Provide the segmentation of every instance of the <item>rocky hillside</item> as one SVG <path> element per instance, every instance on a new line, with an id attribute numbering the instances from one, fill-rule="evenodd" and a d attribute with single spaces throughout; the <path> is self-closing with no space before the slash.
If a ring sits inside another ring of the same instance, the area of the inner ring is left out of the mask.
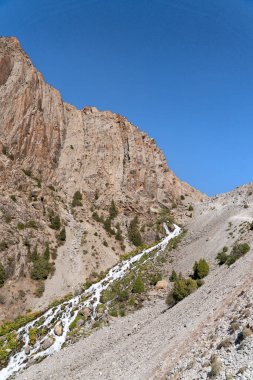
<path id="1" fill-rule="evenodd" d="M 168 257 L 163 262 L 163 286 L 155 286 L 143 297 L 144 307 L 134 313 L 116 318 L 111 316 L 109 325 L 98 330 L 37 365 L 32 366 L 22 374 L 15 376 L 20 380 L 24 379 L 28 380 L 37 378 L 46 379 L 50 378 L 59 379 L 63 376 L 72 379 L 117 379 L 126 380 L 130 379 L 203 380 L 212 378 L 222 380 L 245 379 L 253 379 L 253 366 L 252 362 L 253 346 L 252 294 L 253 290 L 252 274 L 253 268 L 253 185 L 251 184 L 233 191 L 194 205 L 193 214 L 186 224 L 187 232 L 179 245 L 168 251 Z M 166 306 L 166 296 L 174 286 L 171 277 L 172 270 L 186 278 L 191 275 L 194 263 L 202 258 L 206 259 L 210 269 L 200 287 L 174 305 Z"/>
<path id="2" fill-rule="evenodd" d="M 173 213 L 179 221 L 192 215 L 187 209 L 191 203 L 203 199 L 203 195 L 178 179 L 168 167 L 164 156 L 153 140 L 120 115 L 107 111 L 99 111 L 94 107 L 85 107 L 82 111 L 62 101 L 59 92 L 46 83 L 24 52 L 15 38 L 0 38 L 0 233 L 0 276 L 1 296 L 0 320 L 23 313 L 28 309 L 42 308 L 57 297 L 77 292 L 87 278 L 94 279 L 100 273 L 117 262 L 120 254 L 131 250 L 138 245 L 155 241 L 161 237 L 163 220 L 170 220 Z"/>

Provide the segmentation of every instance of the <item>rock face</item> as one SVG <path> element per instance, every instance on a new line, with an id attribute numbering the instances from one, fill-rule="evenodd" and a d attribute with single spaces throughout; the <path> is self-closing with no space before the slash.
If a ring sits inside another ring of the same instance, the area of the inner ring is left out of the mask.
<path id="1" fill-rule="evenodd" d="M 138 215 L 144 242 L 148 243 L 158 239 L 161 233 L 153 228 L 163 208 L 170 209 L 173 204 L 180 206 L 186 194 L 188 203 L 203 199 L 203 195 L 178 179 L 168 167 L 164 155 L 157 147 L 154 141 L 123 117 L 108 111 L 99 111 L 94 107 L 86 107 L 80 110 L 62 101 L 59 92 L 46 83 L 20 46 L 17 38 L 0 38 L 0 234 L 0 262 L 6 273 L 6 281 L 2 289 L 0 319 L 24 312 L 26 308 L 41 308 L 58 296 L 68 294 L 70 287 L 74 292 L 92 272 L 105 270 L 116 263 L 120 253 L 133 248 L 128 238 L 128 228 L 131 220 Z M 45 294 L 38 303 L 31 301 L 35 295 L 40 296 L 44 289 L 36 281 L 36 273 L 31 280 L 31 272 L 37 252 L 40 256 L 45 250 L 48 243 L 50 248 L 50 262 L 55 261 L 55 281 L 49 282 L 48 276 L 44 276 L 46 281 Z M 108 209 L 113 199 L 117 204 L 118 214 L 106 232 L 101 221 L 108 216 Z M 52 226 L 55 216 L 59 217 L 62 227 L 66 225 L 66 236 L 61 240 L 57 224 Z M 80 191 L 82 198 L 82 207 L 72 208 L 72 201 L 75 191 Z M 66 241 L 66 249 L 61 247 L 60 258 L 56 258 L 57 248 Z M 94 219 L 94 210 L 101 217 L 100 221 Z M 121 232 L 115 240 L 117 224 Z M 85 232 L 89 237 L 82 236 Z"/>
<path id="2" fill-rule="evenodd" d="M 0 141 L 7 146 L 14 158 L 41 177 L 59 184 L 70 196 L 77 187 L 89 197 L 94 197 L 97 192 L 102 196 L 101 202 L 108 199 L 108 195 L 113 195 L 125 202 L 128 196 L 135 204 L 144 200 L 169 206 L 178 197 L 182 194 L 187 193 L 197 198 L 203 196 L 186 184 L 181 183 L 168 167 L 164 155 L 156 146 L 155 141 L 140 131 L 123 117 L 108 111 L 99 112 L 95 107 L 87 107 L 82 110 L 78 110 L 72 106 L 63 102 L 60 93 L 44 82 L 42 75 L 35 69 L 15 38 L 0 38 L 0 85 L 0 106 L 3 111 L 0 115 Z"/>

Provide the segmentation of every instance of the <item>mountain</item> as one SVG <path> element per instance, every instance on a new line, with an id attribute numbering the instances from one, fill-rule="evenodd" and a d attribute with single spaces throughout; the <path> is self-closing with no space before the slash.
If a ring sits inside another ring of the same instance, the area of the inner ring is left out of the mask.
<path id="1" fill-rule="evenodd" d="M 171 221 L 173 216 L 182 221 L 192 216 L 187 210 L 193 202 L 203 200 L 205 196 L 185 183 L 181 182 L 169 168 L 163 154 L 154 141 L 123 117 L 109 111 L 99 111 L 94 107 L 85 107 L 79 110 L 63 101 L 58 91 L 48 85 L 22 49 L 17 39 L 1 37 L 0 42 L 0 231 L 0 263 L 1 303 L 0 320 L 16 316 L 26 311 L 44 308 L 56 298 L 80 291 L 82 284 L 88 279 L 93 280 L 119 260 L 119 256 L 144 243 L 151 243 L 161 238 L 163 220 Z"/>

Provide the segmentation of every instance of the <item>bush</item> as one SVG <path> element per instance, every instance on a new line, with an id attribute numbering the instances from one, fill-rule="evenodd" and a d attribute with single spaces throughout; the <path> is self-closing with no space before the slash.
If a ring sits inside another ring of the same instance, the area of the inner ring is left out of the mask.
<path id="1" fill-rule="evenodd" d="M 172 291 L 172 295 L 175 302 L 176 303 L 180 301 L 195 291 L 198 287 L 197 282 L 194 280 L 190 278 L 184 279 L 186 278 L 182 278 L 174 283 L 174 287 Z"/>
<path id="2" fill-rule="evenodd" d="M 97 214 L 96 210 L 95 212 L 93 212 L 92 216 L 95 221 L 100 222 L 101 222 L 101 217 Z"/>
<path id="3" fill-rule="evenodd" d="M 110 219 L 114 219 L 118 214 L 118 210 L 115 204 L 114 200 L 112 200 L 109 210 L 109 215 Z"/>
<path id="4" fill-rule="evenodd" d="M 57 237 L 57 238 L 59 242 L 59 243 L 63 244 L 66 240 L 66 231 L 65 227 L 63 227 Z"/>
<path id="5" fill-rule="evenodd" d="M 82 193 L 81 195 L 80 191 L 76 191 L 74 194 L 72 202 L 72 206 L 74 207 L 78 206 L 82 206 Z"/>
<path id="6" fill-rule="evenodd" d="M 139 230 L 139 222 L 137 216 L 130 222 L 130 224 L 128 230 L 128 235 L 129 239 L 135 246 L 139 246 L 143 244 L 142 238 L 140 233 Z"/>
<path id="7" fill-rule="evenodd" d="M 209 272 L 209 266 L 205 259 L 200 259 L 199 262 L 195 262 L 193 269 L 194 273 L 193 275 L 194 279 L 201 279 L 207 276 Z"/>
<path id="8" fill-rule="evenodd" d="M 47 244 L 43 255 L 40 256 L 37 251 L 37 249 L 34 250 L 31 256 L 31 261 L 32 259 L 33 265 L 31 271 L 31 278 L 35 280 L 39 281 L 47 279 L 49 275 L 53 272 L 54 268 L 54 264 L 49 262 L 50 256 L 50 254 L 49 245 Z"/>
<path id="9" fill-rule="evenodd" d="M 250 246 L 246 243 L 240 243 L 242 244 L 237 244 L 233 247 L 232 251 L 228 257 L 226 261 L 226 264 L 229 266 L 233 264 L 236 261 L 243 256 L 250 250 Z"/>
<path id="10" fill-rule="evenodd" d="M 145 286 L 143 281 L 139 275 L 135 280 L 133 284 L 132 293 L 137 293 L 139 294 L 144 292 L 145 290 Z"/>
<path id="11" fill-rule="evenodd" d="M 149 282 L 150 282 L 150 285 L 154 286 L 156 285 L 158 281 L 162 280 L 162 274 L 160 273 L 155 274 L 151 275 Z"/>
<path id="12" fill-rule="evenodd" d="M 117 231 L 115 237 L 116 240 L 121 241 L 123 240 L 121 228 L 120 230 L 120 225 L 118 222 L 116 226 Z"/>
<path id="13" fill-rule="evenodd" d="M 104 222 L 104 227 L 107 232 L 107 233 L 112 234 L 113 234 L 114 231 L 112 230 L 111 225 L 111 218 L 108 217 Z"/>
<path id="14" fill-rule="evenodd" d="M 192 205 L 189 205 L 188 210 L 189 211 L 193 211 L 194 209 Z"/>
<path id="15" fill-rule="evenodd" d="M 50 218 L 50 222 L 51 222 L 49 226 L 51 229 L 58 230 L 61 228 L 61 223 L 59 215 L 51 215 Z"/>
<path id="16" fill-rule="evenodd" d="M 1 287 L 3 286 L 6 279 L 6 275 L 5 270 L 2 264 L 0 262 L 0 287 Z"/>
<path id="17" fill-rule="evenodd" d="M 170 281 L 173 282 L 177 281 L 179 278 L 179 277 L 175 270 L 173 270 L 170 277 L 169 278 Z"/>
<path id="18" fill-rule="evenodd" d="M 47 279 L 53 268 L 53 264 L 51 263 L 43 257 L 41 256 L 35 261 L 34 261 L 32 270 L 31 271 L 31 278 L 35 280 L 43 280 Z"/>
<path id="19" fill-rule="evenodd" d="M 2 251 L 6 251 L 4 250 L 8 249 L 9 246 L 7 242 L 3 240 L 4 241 L 0 241 L 0 252 Z"/>
<path id="20" fill-rule="evenodd" d="M 218 260 L 218 263 L 220 266 L 224 264 L 224 262 L 225 264 L 228 258 L 228 256 L 224 250 L 220 252 L 219 252 L 216 257 L 216 260 Z"/>

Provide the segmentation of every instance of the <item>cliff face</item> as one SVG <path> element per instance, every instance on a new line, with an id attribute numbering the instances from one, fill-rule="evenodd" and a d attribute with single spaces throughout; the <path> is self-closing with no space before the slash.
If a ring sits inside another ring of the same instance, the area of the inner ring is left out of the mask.
<path id="1" fill-rule="evenodd" d="M 115 263 L 120 252 L 132 248 L 127 236 L 127 231 L 130 221 L 134 216 L 138 216 L 141 224 L 144 241 L 151 242 L 159 237 L 152 227 L 164 207 L 170 209 L 172 205 L 178 204 L 177 214 L 184 215 L 181 198 L 187 197 L 187 204 L 202 199 L 203 195 L 178 179 L 168 167 L 163 153 L 157 148 L 155 141 L 142 132 L 123 117 L 108 111 L 99 111 L 94 107 L 88 107 L 80 110 L 62 101 L 59 92 L 44 82 L 42 75 L 35 68 L 15 38 L 0 38 L 0 144 L 1 214 L 0 227 L 3 243 L 0 247 L 0 261 L 6 269 L 7 277 L 4 287 L 7 299 L 11 301 L 13 289 L 22 278 L 24 288 L 31 289 L 29 275 L 33 262 L 28 257 L 37 246 L 42 253 L 47 241 L 53 249 L 57 250 L 57 237 L 50 227 L 53 212 L 58 214 L 67 231 L 67 246 L 71 246 L 71 239 L 75 238 L 77 256 L 83 251 L 82 244 L 87 244 L 86 250 L 88 254 L 82 262 L 73 267 L 73 280 L 69 279 L 61 289 L 62 294 L 67 293 L 67 287 L 81 283 L 95 269 L 99 271 Z M 113 199 L 117 203 L 118 213 L 116 219 L 112 221 L 112 229 L 108 235 L 101 226 L 101 222 L 92 219 L 93 210 L 104 217 L 108 217 L 108 208 Z M 71 230 L 77 230 L 73 226 L 68 230 L 72 215 L 82 231 L 89 230 L 92 235 L 100 234 L 97 241 L 72 236 Z M 71 201 L 76 190 L 82 193 L 82 207 L 71 211 Z M 123 240 L 115 242 L 114 236 L 116 224 L 120 225 Z M 81 279 L 75 279 L 74 272 L 77 267 L 83 269 L 80 273 Z M 65 268 L 55 260 L 56 273 Z M 94 265 L 95 259 L 88 255 L 95 249 L 98 256 Z M 37 229 L 29 227 L 31 220 L 39 224 Z M 102 239 L 108 239 L 109 247 L 101 246 Z M 17 229 L 17 223 L 22 223 L 27 227 Z"/>
<path id="2" fill-rule="evenodd" d="M 155 142 L 122 117 L 107 111 L 101 112 L 94 107 L 90 107 L 79 110 L 63 102 L 58 91 L 45 83 L 41 74 L 35 69 L 15 38 L 0 38 L 0 45 L 0 115 L 0 140 L 23 166 L 35 172 L 48 181 L 52 179 L 71 195 L 74 189 L 79 188 L 90 197 L 97 192 L 101 193 L 106 198 L 109 193 L 123 200 L 128 196 L 135 201 L 143 198 L 169 206 L 177 197 L 186 192 L 191 194 L 196 198 L 200 198 L 201 194 L 179 181 L 169 168 L 162 153 L 157 147 Z"/>

